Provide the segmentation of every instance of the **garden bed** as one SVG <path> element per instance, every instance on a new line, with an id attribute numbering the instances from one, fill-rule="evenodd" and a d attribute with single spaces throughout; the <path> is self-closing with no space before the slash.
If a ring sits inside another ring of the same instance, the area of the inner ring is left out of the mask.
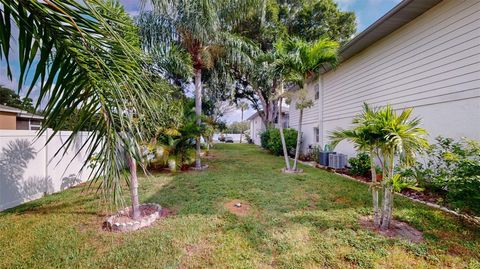
<path id="1" fill-rule="evenodd" d="M 436 193 L 431 192 L 427 190 L 419 191 L 409 189 L 405 189 L 396 194 L 403 196 L 412 200 L 441 210 L 448 213 L 452 214 L 465 220 L 470 223 L 476 225 L 480 225 L 480 217 L 470 214 L 458 211 L 448 207 L 448 206 L 443 204 L 444 198 L 440 195 Z M 344 177 L 361 182 L 367 184 L 371 183 L 371 179 L 367 177 L 355 175 L 351 175 L 348 168 L 340 169 L 335 169 L 317 164 L 313 165 L 309 162 L 305 163 L 301 162 L 302 164 L 311 166 L 333 173 L 344 176 Z"/>

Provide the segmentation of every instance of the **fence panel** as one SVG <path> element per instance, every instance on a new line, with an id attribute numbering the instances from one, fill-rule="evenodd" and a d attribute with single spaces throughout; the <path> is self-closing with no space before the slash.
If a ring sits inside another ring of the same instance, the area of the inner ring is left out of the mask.
<path id="1" fill-rule="evenodd" d="M 72 147 L 65 154 L 61 146 L 72 132 L 60 132 L 55 135 L 50 142 L 46 145 L 47 138 L 53 131 L 49 130 L 41 136 L 37 137 L 36 131 L 12 130 L 0 130 L 0 211 L 9 208 L 19 205 L 25 202 L 40 198 L 44 195 L 64 190 L 87 180 L 91 168 L 81 169 L 86 157 L 86 148 L 77 153 L 88 137 L 88 132 L 81 133 L 77 135 Z M 55 155 L 59 150 L 59 154 Z"/>

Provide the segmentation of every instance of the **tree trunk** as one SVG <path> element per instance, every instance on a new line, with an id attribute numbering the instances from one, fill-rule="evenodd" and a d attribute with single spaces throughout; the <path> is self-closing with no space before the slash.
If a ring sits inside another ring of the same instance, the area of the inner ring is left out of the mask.
<path id="1" fill-rule="evenodd" d="M 303 113 L 303 109 L 300 109 L 299 122 L 297 138 L 296 149 L 294 162 L 293 169 L 295 171 L 297 171 L 297 165 L 300 152 L 300 147 L 302 132 L 302 123 Z"/>
<path id="2" fill-rule="evenodd" d="M 140 218 L 139 202 L 138 193 L 138 185 L 136 161 L 135 160 L 132 156 L 128 156 L 128 160 L 130 171 L 131 176 L 130 179 L 130 186 L 132 205 L 132 217 L 135 221 L 136 220 Z"/>
<path id="3" fill-rule="evenodd" d="M 241 128 L 240 141 L 239 140 L 240 144 L 242 143 L 243 131 L 243 125 L 242 125 L 239 127 Z M 243 124 L 243 113 L 244 111 L 242 107 L 241 112 L 241 123 Z"/>
<path id="4" fill-rule="evenodd" d="M 376 169 L 374 157 L 373 148 L 370 152 L 371 167 L 372 185 L 373 183 L 372 190 L 372 195 L 374 214 L 374 226 L 378 228 L 379 226 L 380 228 L 380 215 L 378 203 L 379 195 L 378 189 L 376 185 Z"/>
<path id="5" fill-rule="evenodd" d="M 388 230 L 389 228 L 392 217 L 393 209 L 393 186 L 389 186 L 384 188 L 384 197 L 382 202 L 383 206 L 382 213 L 382 219 L 380 229 L 383 230 Z"/>
<path id="6" fill-rule="evenodd" d="M 195 108 L 196 118 L 197 116 L 196 122 L 198 126 L 201 126 L 202 103 L 202 84 L 201 69 L 196 69 L 195 72 Z M 196 154 L 195 158 L 196 168 L 199 169 L 202 167 L 200 153 L 201 155 L 201 138 L 199 135 L 196 139 Z"/>
<path id="7" fill-rule="evenodd" d="M 288 153 L 285 140 L 283 128 L 282 113 L 282 105 L 281 107 L 282 102 L 282 98 L 280 96 L 279 100 L 280 104 L 279 111 L 278 119 L 280 136 L 283 150 L 286 165 L 286 169 L 289 170 L 291 170 L 288 154 Z"/>
<path id="8" fill-rule="evenodd" d="M 389 162 L 387 166 L 387 179 L 383 179 L 385 180 L 383 190 L 384 188 L 384 195 L 382 203 L 382 218 L 381 222 L 380 229 L 385 230 L 389 229 L 390 223 L 392 219 L 393 207 L 393 186 L 385 181 L 393 179 L 394 172 L 394 153 L 393 151 L 389 153 L 388 160 Z M 384 162 L 387 162 L 387 158 L 384 158 Z"/>

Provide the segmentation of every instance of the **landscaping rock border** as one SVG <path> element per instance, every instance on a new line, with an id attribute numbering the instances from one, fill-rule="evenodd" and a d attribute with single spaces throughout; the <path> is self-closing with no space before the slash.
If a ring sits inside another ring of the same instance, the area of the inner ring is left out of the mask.
<path id="1" fill-rule="evenodd" d="M 198 168 L 194 166 L 190 168 L 190 170 L 197 171 L 202 171 L 206 170 L 209 166 L 206 164 L 204 165 L 201 166 L 203 167 Z"/>
<path id="2" fill-rule="evenodd" d="M 125 217 L 130 217 L 131 207 L 127 207 L 122 210 L 118 211 L 117 214 L 113 215 L 108 218 L 106 222 L 108 230 L 118 232 L 124 232 L 133 231 L 149 226 L 155 222 L 161 215 L 162 208 L 160 205 L 152 203 L 148 203 L 140 205 L 140 210 L 143 216 L 140 219 L 136 220 L 131 219 L 126 222 L 122 222 L 118 220 L 118 218 Z M 153 213 L 146 215 L 143 214 L 144 211 L 151 211 L 153 208 Z"/>

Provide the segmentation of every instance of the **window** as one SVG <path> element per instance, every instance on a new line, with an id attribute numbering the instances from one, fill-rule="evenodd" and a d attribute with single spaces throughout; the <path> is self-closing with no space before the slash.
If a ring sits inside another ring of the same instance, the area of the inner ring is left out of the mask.
<path id="1" fill-rule="evenodd" d="M 320 138 L 319 129 L 318 127 L 314 127 L 314 138 L 316 143 L 319 143 L 320 142 Z"/>
<path id="2" fill-rule="evenodd" d="M 315 84 L 315 100 L 318 100 L 320 96 L 320 93 L 319 84 Z"/>
<path id="3" fill-rule="evenodd" d="M 284 114 L 283 119 L 284 119 L 283 126 L 285 128 L 289 128 L 289 114 Z"/>

